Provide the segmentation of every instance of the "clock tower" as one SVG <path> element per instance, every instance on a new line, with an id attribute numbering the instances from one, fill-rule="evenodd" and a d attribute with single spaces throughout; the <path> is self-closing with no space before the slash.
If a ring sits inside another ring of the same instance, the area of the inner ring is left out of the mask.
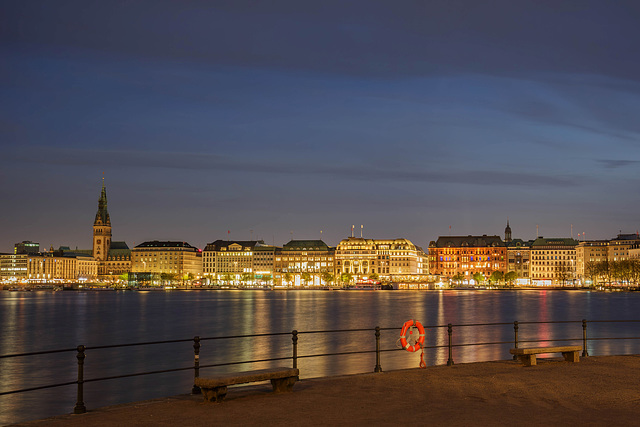
<path id="1" fill-rule="evenodd" d="M 93 257 L 99 262 L 104 262 L 107 258 L 111 243 L 111 227 L 110 218 L 107 209 L 107 201 L 106 190 L 103 177 L 103 181 L 101 195 L 98 202 L 98 209 L 93 226 Z"/>

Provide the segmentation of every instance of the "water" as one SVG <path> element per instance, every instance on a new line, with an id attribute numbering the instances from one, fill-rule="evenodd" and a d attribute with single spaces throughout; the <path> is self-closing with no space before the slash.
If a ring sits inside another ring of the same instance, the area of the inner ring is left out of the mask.
<path id="1" fill-rule="evenodd" d="M 0 354 L 6 354 L 72 348 L 78 345 L 93 346 L 204 337 L 299 331 L 298 352 L 300 356 L 337 352 L 375 349 L 374 331 L 326 334 L 304 334 L 308 331 L 383 327 L 397 329 L 381 331 L 381 349 L 397 349 L 399 329 L 407 319 L 418 319 L 427 329 L 426 346 L 447 344 L 447 329 L 434 326 L 520 321 L 633 320 L 640 318 L 640 293 L 600 293 L 584 291 L 518 291 L 185 291 L 163 292 L 0 292 Z M 85 380 L 130 373 L 193 366 L 193 342 L 87 350 L 85 362 Z M 193 371 L 187 371 L 86 383 L 84 401 L 88 410 L 101 406 L 165 396 L 188 393 L 193 383 Z M 0 392 L 77 380 L 76 352 L 72 352 L 0 360 Z M 71 386 L 0 396 L 0 425 L 72 412 L 76 401 L 76 386 Z M 291 356 L 291 334 L 278 337 L 202 341 L 200 365 Z M 374 371 L 375 354 L 331 356 L 298 359 L 302 377 L 307 378 Z M 453 344 L 513 341 L 513 325 L 476 327 L 454 327 Z M 583 329 L 580 323 L 520 325 L 519 340 L 581 338 Z M 453 348 L 454 363 L 508 359 L 511 343 L 491 346 Z M 640 353 L 640 340 L 589 341 L 589 355 Z M 640 323 L 589 323 L 589 337 L 639 336 Z M 402 351 L 382 352 L 381 364 L 384 371 L 418 367 L 420 354 Z M 291 364 L 290 360 L 201 369 L 202 374 Z M 427 349 L 424 355 L 427 365 L 447 364 L 447 349 Z"/>

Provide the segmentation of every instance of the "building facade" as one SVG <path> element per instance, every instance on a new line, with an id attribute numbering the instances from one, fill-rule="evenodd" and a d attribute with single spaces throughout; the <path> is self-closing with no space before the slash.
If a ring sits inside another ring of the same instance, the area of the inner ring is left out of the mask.
<path id="1" fill-rule="evenodd" d="M 317 287 L 328 286 L 334 277 L 334 256 L 335 248 L 329 247 L 326 243 L 321 240 L 291 240 L 280 249 L 275 252 L 275 260 L 274 264 L 275 270 L 275 282 L 276 286 L 297 288 L 302 287 Z"/>
<path id="2" fill-rule="evenodd" d="M 263 241 L 239 241 L 217 240 L 206 245 L 203 251 L 203 274 L 209 281 L 219 285 L 229 285 L 236 286 L 241 285 L 249 287 L 258 286 L 269 286 L 273 284 L 275 246 L 265 245 Z"/>
<path id="3" fill-rule="evenodd" d="M 530 284 L 530 265 L 531 247 L 532 241 L 524 241 L 520 239 L 513 239 L 508 242 L 505 242 L 507 246 L 507 272 L 514 272 L 517 277 L 517 283 L 522 284 Z"/>
<path id="4" fill-rule="evenodd" d="M 26 281 L 28 277 L 27 272 L 27 266 L 29 254 L 25 253 L 19 254 L 0 254 L 0 280 L 5 281 L 14 281 L 21 282 Z"/>
<path id="5" fill-rule="evenodd" d="M 576 276 L 576 248 L 579 242 L 570 238 L 547 238 L 539 237 L 531 244 L 531 274 L 532 284 L 538 286 L 563 286 L 575 284 Z"/>
<path id="6" fill-rule="evenodd" d="M 87 255 L 79 254 L 64 253 L 60 251 L 37 254 L 29 254 L 27 257 L 27 281 L 35 283 L 60 282 L 84 282 L 96 280 L 98 268 L 98 262 L 92 257 Z"/>
<path id="7" fill-rule="evenodd" d="M 405 238 L 393 239 L 370 239 L 350 237 L 341 241 L 335 249 L 335 272 L 336 280 L 346 274 L 350 276 L 354 282 L 372 281 L 372 277 L 377 281 L 406 282 L 428 282 L 429 268 L 428 256 L 421 248 Z"/>
<path id="8" fill-rule="evenodd" d="M 202 276 L 202 254 L 201 250 L 185 242 L 171 241 L 159 241 L 155 240 L 142 243 L 133 248 L 131 252 L 131 273 L 144 273 L 172 275 L 172 278 L 176 280 L 182 280 L 186 275 L 192 278 L 198 278 Z"/>
<path id="9" fill-rule="evenodd" d="M 507 261 L 507 247 L 500 237 L 496 235 L 488 236 L 489 235 L 475 236 L 440 236 L 437 241 L 431 241 L 429 248 L 430 273 L 449 279 L 456 277 L 462 277 L 464 281 L 470 281 L 476 273 L 480 273 L 487 279 L 495 270 L 504 273 L 508 272 Z"/>

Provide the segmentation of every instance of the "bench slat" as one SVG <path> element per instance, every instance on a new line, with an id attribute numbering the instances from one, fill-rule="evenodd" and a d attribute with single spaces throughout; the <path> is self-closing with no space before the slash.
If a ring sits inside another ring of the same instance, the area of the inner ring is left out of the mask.
<path id="1" fill-rule="evenodd" d="M 268 369 L 256 370 L 247 372 L 233 373 L 216 375 L 215 377 L 205 378 L 207 377 L 196 377 L 194 383 L 197 386 L 203 388 L 210 388 L 261 381 L 291 377 L 297 377 L 299 374 L 299 370 L 292 368 L 270 368 Z"/>
<path id="2" fill-rule="evenodd" d="M 516 355 L 541 354 L 550 353 L 567 352 L 571 352 L 578 351 L 582 350 L 582 346 L 560 346 L 556 347 L 549 347 L 527 348 L 518 348 L 510 349 L 510 353 Z"/>

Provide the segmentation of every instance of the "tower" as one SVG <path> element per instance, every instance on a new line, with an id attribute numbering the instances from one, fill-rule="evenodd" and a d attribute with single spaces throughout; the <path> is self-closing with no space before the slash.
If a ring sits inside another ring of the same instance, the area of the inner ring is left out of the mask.
<path id="1" fill-rule="evenodd" d="M 95 217 L 93 228 L 93 256 L 97 261 L 102 262 L 106 260 L 107 258 L 111 243 L 111 227 L 110 218 L 107 209 L 107 201 L 106 190 L 103 179 L 101 195 L 98 202 L 98 210 Z"/>
<path id="2" fill-rule="evenodd" d="M 504 241 L 507 242 L 511 242 L 512 240 L 512 232 L 509 224 L 509 220 L 507 220 L 507 224 L 505 230 L 505 237 Z"/>

